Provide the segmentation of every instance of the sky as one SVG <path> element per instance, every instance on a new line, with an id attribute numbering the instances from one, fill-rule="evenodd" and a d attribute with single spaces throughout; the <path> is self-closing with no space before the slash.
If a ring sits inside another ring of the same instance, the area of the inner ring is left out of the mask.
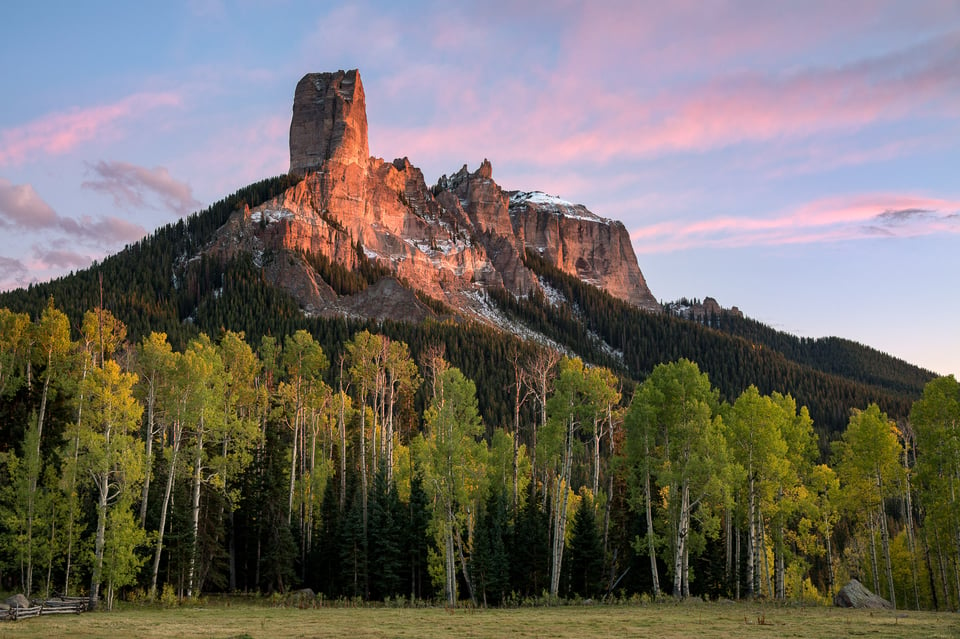
<path id="1" fill-rule="evenodd" d="M 640 266 L 655 297 L 662 301 L 709 296 L 775 328 L 805 337 L 844 336 L 943 375 L 960 372 L 960 1 L 679 1 L 299 2 L 292 0 L 171 0 L 164 2 L 23 2 L 4 5 L 0 39 L 0 291 L 80 270 L 151 232 L 262 178 L 286 173 L 293 88 L 305 73 L 358 68 L 365 87 L 371 154 L 387 159 L 407 156 L 431 184 L 467 164 L 473 171 L 488 157 L 497 183 L 506 190 L 538 190 L 583 204 L 596 214 L 622 221 L 631 235 Z"/>

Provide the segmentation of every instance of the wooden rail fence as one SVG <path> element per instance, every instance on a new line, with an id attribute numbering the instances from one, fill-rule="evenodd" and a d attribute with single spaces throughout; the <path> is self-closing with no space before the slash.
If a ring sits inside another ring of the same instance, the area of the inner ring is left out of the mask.
<path id="1" fill-rule="evenodd" d="M 38 604 L 25 607 L 13 606 L 6 610 L 0 610 L 0 621 L 6 620 L 13 621 L 27 618 L 53 614 L 80 614 L 88 609 L 88 597 L 64 597 L 44 601 Z"/>

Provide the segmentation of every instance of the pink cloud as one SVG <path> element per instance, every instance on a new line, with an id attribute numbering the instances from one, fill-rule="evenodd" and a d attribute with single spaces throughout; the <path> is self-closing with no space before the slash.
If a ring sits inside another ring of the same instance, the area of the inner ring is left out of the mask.
<path id="1" fill-rule="evenodd" d="M 59 218 L 58 228 L 76 239 L 82 239 L 96 247 L 111 248 L 139 240 L 148 233 L 142 226 L 114 216 L 103 216 L 97 217 L 83 216 L 79 219 L 69 218 Z"/>
<path id="2" fill-rule="evenodd" d="M 174 179 L 164 167 L 147 168 L 120 161 L 99 161 L 89 167 L 100 179 L 84 181 L 82 187 L 110 194 L 118 208 L 152 207 L 147 198 L 151 194 L 158 197 L 163 206 L 178 216 L 183 216 L 198 208 L 200 204 L 193 196 L 191 187 L 187 184 Z"/>
<path id="3" fill-rule="evenodd" d="M 58 248 L 51 248 L 39 249 L 36 250 L 36 261 L 35 266 L 42 268 L 44 270 L 64 270 L 88 267 L 94 258 L 77 252 Z"/>
<path id="4" fill-rule="evenodd" d="M 0 227 L 7 226 L 28 229 L 46 228 L 56 224 L 58 217 L 56 213 L 36 192 L 31 184 L 13 184 L 4 178 L 0 178 Z"/>
<path id="5" fill-rule="evenodd" d="M 123 119 L 134 117 L 140 113 L 162 107 L 177 106 L 182 100 L 176 93 L 164 92 L 160 93 L 136 93 L 113 103 L 47 115 L 19 127 L 0 131 L 0 166 L 21 163 L 34 154 L 58 155 L 68 152 L 79 144 L 93 139 Z"/>
<path id="6" fill-rule="evenodd" d="M 371 138 L 372 148 L 400 149 L 415 162 L 437 162 L 455 153 L 489 157 L 494 161 L 532 162 L 555 167 L 570 162 L 599 165 L 621 160 L 648 159 L 670 154 L 707 152 L 742 144 L 756 144 L 788 140 L 808 140 L 856 132 L 866 128 L 916 118 L 944 121 L 953 119 L 960 106 L 960 35 L 953 34 L 894 52 L 836 66 L 818 66 L 792 70 L 728 74 L 689 82 L 686 86 L 653 89 L 629 84 L 615 85 L 573 73 L 568 67 L 557 68 L 540 83 L 506 77 L 496 92 L 480 94 L 459 91 L 445 84 L 441 99 L 455 101 L 443 110 L 450 115 L 419 126 L 405 125 L 376 130 L 380 138 Z"/>
<path id="7" fill-rule="evenodd" d="M 691 222 L 663 222 L 631 230 L 631 237 L 638 253 L 660 253 L 699 248 L 733 248 L 857 240 L 880 236 L 897 237 L 912 237 L 936 234 L 960 234 L 960 200 L 948 200 L 906 195 L 875 194 L 851 198 L 834 198 L 815 201 L 776 217 L 756 218 L 741 216 L 723 216 Z"/>
<path id="8" fill-rule="evenodd" d="M 26 277 L 28 272 L 26 267 L 20 260 L 8 257 L 0 256 L 0 291 L 4 291 L 24 286 L 27 284 Z"/>
<path id="9" fill-rule="evenodd" d="M 120 218 L 109 216 L 83 216 L 78 219 L 60 216 L 43 200 L 29 184 L 15 185 L 0 177 L 0 225 L 20 230 L 64 233 L 74 241 L 82 240 L 97 246 L 107 247 L 120 243 L 135 241 L 146 235 L 146 230 L 141 226 Z"/>

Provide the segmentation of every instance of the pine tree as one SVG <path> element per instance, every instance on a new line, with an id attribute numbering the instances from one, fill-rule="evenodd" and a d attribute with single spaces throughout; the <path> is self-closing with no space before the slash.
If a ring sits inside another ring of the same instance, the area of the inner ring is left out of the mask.
<path id="1" fill-rule="evenodd" d="M 549 566 L 550 556 L 548 544 L 549 534 L 549 520 L 547 514 L 540 507 L 543 499 L 535 483 L 531 482 L 526 500 L 511 531 L 508 553 L 510 558 L 511 576 L 511 590 L 525 597 L 539 597 L 549 586 Z"/>
<path id="2" fill-rule="evenodd" d="M 509 591 L 510 585 L 510 569 L 507 548 L 509 532 L 509 520 L 508 499 L 505 492 L 506 484 L 492 489 L 484 505 L 484 510 L 474 534 L 474 551 L 471 558 L 472 573 L 476 581 L 478 591 L 484 605 L 500 605 Z"/>
<path id="3" fill-rule="evenodd" d="M 396 596 L 402 591 L 400 573 L 401 567 L 400 528 L 400 506 L 395 487 L 387 482 L 387 469 L 381 465 L 376 475 L 369 500 L 369 538 L 368 542 L 370 561 L 369 586 L 369 596 L 373 599 L 381 600 Z"/>
<path id="4" fill-rule="evenodd" d="M 586 489 L 580 491 L 581 500 L 574 516 L 569 552 L 569 580 L 568 593 L 584 597 L 592 597 L 599 594 L 603 567 L 603 548 L 596 521 L 595 509 L 592 497 Z"/>

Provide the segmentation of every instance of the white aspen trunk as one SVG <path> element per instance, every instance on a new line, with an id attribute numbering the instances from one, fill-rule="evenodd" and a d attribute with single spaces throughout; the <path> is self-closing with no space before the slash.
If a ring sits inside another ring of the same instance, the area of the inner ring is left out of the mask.
<path id="1" fill-rule="evenodd" d="M 382 456 L 382 448 L 383 444 L 381 436 L 379 446 L 378 445 L 378 435 L 381 435 L 380 430 L 382 425 L 383 403 L 383 387 L 382 374 L 378 367 L 378 371 L 375 380 L 373 403 L 373 416 L 374 420 L 371 433 L 372 475 L 376 476 L 379 466 L 379 461 Z"/>
<path id="2" fill-rule="evenodd" d="M 594 420 L 593 443 L 593 467 L 592 490 L 592 494 L 596 497 L 599 487 L 600 465 L 600 443 L 602 435 L 599 420 Z"/>
<path id="3" fill-rule="evenodd" d="M 757 551 L 757 514 L 756 501 L 755 478 L 751 472 L 749 481 L 748 506 L 748 532 L 746 566 L 746 575 L 747 597 L 753 599 L 757 593 L 757 560 L 758 556 Z"/>
<path id="4" fill-rule="evenodd" d="M 565 541 L 565 534 L 566 518 L 568 502 L 567 493 L 569 489 L 572 463 L 572 445 L 574 434 L 574 423 L 571 417 L 568 421 L 561 475 L 557 478 L 556 505 L 554 523 L 554 531 L 551 573 L 551 595 L 556 596 L 558 595 Z"/>
<path id="5" fill-rule="evenodd" d="M 735 533 L 736 537 L 735 544 L 735 566 L 734 570 L 735 580 L 735 597 L 739 602 L 741 594 L 740 573 L 741 543 L 741 533 L 739 526 L 735 526 Z"/>
<path id="6" fill-rule="evenodd" d="M 775 597 L 782 602 L 785 598 L 785 566 L 782 515 L 778 512 L 776 517 L 774 543 Z M 777 496 L 778 502 L 783 500 L 783 488 L 779 485 Z"/>
<path id="7" fill-rule="evenodd" d="M 52 575 L 53 553 L 50 553 L 48 557 L 47 573 L 44 590 L 44 599 L 49 599 L 52 580 Z M 54 512 L 51 517 L 51 528 L 49 540 L 49 547 L 53 549 L 56 536 L 56 509 L 54 505 Z"/>
<path id="8" fill-rule="evenodd" d="M 294 427 L 291 458 L 290 475 L 288 498 L 288 510 L 286 523 L 289 527 L 292 522 L 292 513 L 294 500 L 297 464 L 300 419 L 298 408 L 294 421 Z"/>
<path id="9" fill-rule="evenodd" d="M 684 555 L 686 551 L 686 544 L 688 532 L 689 489 L 685 479 L 680 490 L 681 496 L 677 528 L 675 538 L 674 575 L 673 594 L 676 599 L 682 599 L 684 590 Z"/>
<path id="10" fill-rule="evenodd" d="M 881 501 L 880 512 L 880 522 L 882 545 L 889 591 L 889 599 L 895 610 L 897 609 L 895 587 L 893 578 L 892 563 L 890 553 L 889 535 L 884 506 Z"/>
<path id="11" fill-rule="evenodd" d="M 889 599 L 894 609 L 897 609 L 896 597 L 890 552 L 890 548 L 888 528 L 885 511 L 883 484 L 883 476 L 878 465 L 876 468 L 876 484 L 878 489 L 879 505 L 879 514 L 881 538 L 887 578 Z"/>
<path id="12" fill-rule="evenodd" d="M 192 547 L 188 564 L 187 587 L 186 597 L 189 599 L 193 597 L 194 583 L 196 568 L 197 557 L 199 550 L 199 520 L 202 467 L 203 425 L 203 420 L 201 419 L 197 442 L 197 452 L 194 462 L 191 515 Z"/>
<path id="13" fill-rule="evenodd" d="M 78 428 L 73 444 L 73 463 L 69 483 L 70 501 L 69 505 L 68 536 L 64 584 L 64 596 L 69 596 L 70 588 L 70 578 L 72 563 L 72 557 L 74 530 L 74 526 L 76 518 L 76 500 L 73 496 L 77 483 L 77 474 L 79 454 L 79 412 L 78 414 Z"/>
<path id="14" fill-rule="evenodd" d="M 944 603 L 946 608 L 949 609 L 951 605 L 951 596 L 948 584 L 948 579 L 944 562 L 944 557 L 942 549 L 939 530 L 934 531 L 934 538 L 936 542 L 936 551 L 939 577 L 944 596 Z"/>
<path id="15" fill-rule="evenodd" d="M 725 508 L 724 513 L 724 527 L 725 549 L 725 579 L 728 585 L 731 581 L 733 572 L 733 543 L 732 532 L 733 528 L 732 517 L 732 513 L 730 508 Z"/>
<path id="16" fill-rule="evenodd" d="M 514 428 L 513 435 L 513 451 L 512 466 L 513 476 L 512 499 L 514 514 L 519 510 L 519 452 L 520 430 L 520 396 L 522 380 L 518 363 L 514 360 L 515 378 Z"/>
<path id="17" fill-rule="evenodd" d="M 475 608 L 477 605 L 477 601 L 468 566 L 465 557 L 463 540 L 459 530 L 455 530 L 455 535 L 456 547 L 461 566 L 461 570 L 465 581 L 470 599 Z"/>
<path id="18" fill-rule="evenodd" d="M 73 497 L 73 493 L 76 489 L 79 454 L 79 442 L 82 419 L 83 394 L 81 389 L 78 395 L 77 428 L 73 444 L 73 465 L 68 490 L 71 495 L 69 508 L 68 539 L 64 583 L 64 596 L 69 596 L 70 588 L 70 576 L 72 564 L 72 559 L 74 524 L 76 517 L 76 501 Z M 88 371 L 86 358 L 84 358 L 80 388 L 82 389 Z"/>
<path id="19" fill-rule="evenodd" d="M 340 441 L 340 474 L 339 501 L 340 511 L 343 512 L 345 506 L 346 490 L 346 443 L 345 420 L 345 396 L 341 387 L 338 426 Z"/>
<path id="20" fill-rule="evenodd" d="M 453 528 L 455 521 L 450 504 L 446 504 L 446 513 L 447 519 L 444 533 L 445 571 L 446 575 L 445 584 L 445 593 L 448 605 L 451 607 L 455 607 L 457 603 L 456 573 L 455 553 L 453 535 Z"/>
<path id="21" fill-rule="evenodd" d="M 365 418 L 366 412 L 365 400 L 366 398 L 365 385 L 361 384 L 361 431 L 360 435 L 361 451 L 361 485 L 362 493 L 361 497 L 362 505 L 362 527 L 365 540 L 367 536 L 368 510 L 368 498 L 367 500 L 368 488 L 367 463 L 366 456 L 366 441 Z"/>
<path id="22" fill-rule="evenodd" d="M 912 512 L 912 505 L 910 475 L 905 452 L 904 480 L 903 489 L 903 507 L 906 514 L 906 520 L 907 544 L 911 559 L 911 574 L 913 589 L 915 597 L 915 610 L 919 610 L 919 579 L 917 561 L 916 543 Z"/>
<path id="23" fill-rule="evenodd" d="M 550 594 L 555 596 L 558 592 L 559 578 L 559 572 L 558 557 L 559 555 L 558 544 L 563 542 L 559 538 L 561 502 L 561 493 L 565 487 L 561 476 L 556 476 L 554 482 L 554 491 L 553 504 L 551 516 L 552 521 L 551 530 L 551 571 Z"/>
<path id="24" fill-rule="evenodd" d="M 97 531 L 95 541 L 95 555 L 89 599 L 89 609 L 96 609 L 99 597 L 99 591 L 101 580 L 105 540 L 105 533 L 109 488 L 109 474 L 108 472 L 97 478 L 96 482 L 99 489 L 99 495 L 97 509 Z"/>
<path id="25" fill-rule="evenodd" d="M 152 461 L 152 450 L 154 434 L 155 420 L 155 412 L 156 392 L 154 380 L 150 379 L 147 400 L 147 422 L 145 428 L 145 438 L 144 479 L 141 493 L 140 516 L 141 528 L 145 529 L 148 505 L 149 490 L 153 464 Z"/>
<path id="26" fill-rule="evenodd" d="M 826 515 L 824 515 L 825 532 L 824 533 L 824 541 L 826 550 L 828 567 L 828 598 L 832 599 L 834 594 L 835 582 L 835 576 L 833 562 L 831 531 Z"/>
<path id="27" fill-rule="evenodd" d="M 782 527 L 778 525 L 777 533 L 778 537 L 775 541 L 775 580 L 776 598 L 781 601 L 785 601 L 785 561 L 783 544 L 782 539 L 783 532 Z"/>
<path id="28" fill-rule="evenodd" d="M 658 570 L 656 558 L 655 535 L 653 526 L 652 507 L 652 500 L 649 470 L 645 470 L 645 510 L 647 529 L 648 552 L 650 561 L 651 573 L 654 595 L 654 599 L 659 599 L 661 595 Z"/>
<path id="29" fill-rule="evenodd" d="M 953 521 L 953 532 L 954 550 L 956 554 L 956 561 L 953 562 L 955 587 L 957 598 L 957 610 L 960 611 L 960 525 L 957 521 Z M 951 503 L 955 504 L 957 499 L 956 492 L 956 481 L 959 477 L 955 476 L 951 478 L 950 486 L 951 492 Z M 947 600 L 949 603 L 949 594 L 947 594 Z"/>
<path id="30" fill-rule="evenodd" d="M 346 495 L 346 443 L 345 420 L 345 395 L 343 387 L 343 370 L 344 358 L 342 355 L 339 361 L 340 365 L 339 384 L 339 398 L 338 425 L 340 440 L 340 475 L 339 498 L 339 509 L 341 513 L 344 511 Z"/>
<path id="31" fill-rule="evenodd" d="M 873 578 L 874 592 L 880 594 L 880 584 L 879 569 L 876 545 L 876 512 L 870 512 L 870 539 L 871 543 L 870 547 L 871 553 L 871 562 L 873 574 Z"/>
<path id="32" fill-rule="evenodd" d="M 52 349 L 48 353 L 46 374 L 44 382 L 40 407 L 37 422 L 37 441 L 36 450 L 32 451 L 36 456 L 36 467 L 29 469 L 27 504 L 27 529 L 26 534 L 27 554 L 27 564 L 25 584 L 25 593 L 27 597 L 32 593 L 33 553 L 32 534 L 35 511 L 35 502 L 41 462 L 41 453 L 42 433 L 51 375 L 52 359 Z"/>
<path id="33" fill-rule="evenodd" d="M 157 539 L 157 544 L 153 564 L 149 596 L 151 600 L 155 600 L 157 593 L 157 584 L 168 510 L 175 481 L 175 472 L 181 437 L 182 426 L 174 424 L 171 458 L 161 510 Z"/>
<path id="34" fill-rule="evenodd" d="M 603 548 L 605 557 L 609 556 L 609 546 L 608 541 L 609 537 L 610 517 L 614 486 L 612 470 L 608 467 L 607 478 L 607 497 L 604 512 L 603 537 Z M 608 460 L 612 459 L 615 454 L 614 441 L 614 423 L 612 417 L 612 406 L 608 405 L 607 412 L 608 425 L 607 430 L 609 442 Z M 611 587 L 614 576 L 611 564 Z"/>
<path id="35" fill-rule="evenodd" d="M 316 441 L 317 435 L 317 427 L 315 424 L 311 429 L 310 479 L 310 483 L 308 488 L 307 501 L 306 524 L 306 551 L 308 555 L 312 549 L 312 534 L 314 526 L 314 504 L 317 497 L 314 493 L 314 486 L 316 485 L 315 472 Z M 304 555 L 304 566 L 306 563 Z"/>
<path id="36" fill-rule="evenodd" d="M 385 453 L 386 475 L 388 486 L 393 484 L 394 464 L 393 465 L 394 442 L 394 412 L 395 396 L 396 392 L 395 387 L 396 383 L 391 373 L 389 381 L 389 388 L 387 410 L 387 422 L 385 435 L 386 449 Z"/>
<path id="37" fill-rule="evenodd" d="M 761 565 L 763 576 L 766 582 L 767 594 L 768 598 L 774 598 L 774 593 L 772 579 L 766 545 L 765 523 L 761 513 L 759 513 L 759 526 L 760 552 L 762 561 Z"/>

